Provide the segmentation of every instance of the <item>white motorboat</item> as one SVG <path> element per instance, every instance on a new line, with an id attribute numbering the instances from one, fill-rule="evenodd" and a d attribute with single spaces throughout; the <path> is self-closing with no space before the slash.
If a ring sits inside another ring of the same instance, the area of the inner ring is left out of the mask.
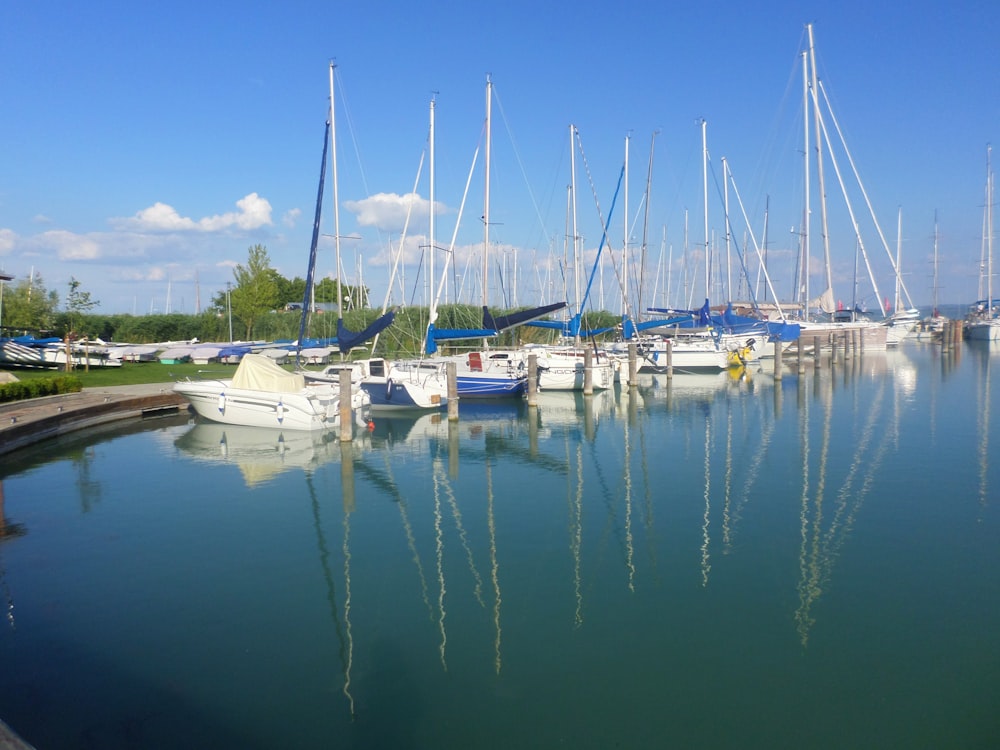
<path id="1" fill-rule="evenodd" d="M 331 384 L 307 385 L 302 374 L 289 372 L 264 355 L 248 354 L 243 356 L 232 378 L 177 381 L 172 389 L 188 400 L 196 413 L 206 419 L 225 424 L 264 427 L 279 427 L 291 430 L 325 430 L 338 428 L 340 424 L 340 404 L 339 389 Z M 352 411 L 356 420 L 363 424 L 367 421 L 367 396 L 362 391 L 352 394 Z"/>

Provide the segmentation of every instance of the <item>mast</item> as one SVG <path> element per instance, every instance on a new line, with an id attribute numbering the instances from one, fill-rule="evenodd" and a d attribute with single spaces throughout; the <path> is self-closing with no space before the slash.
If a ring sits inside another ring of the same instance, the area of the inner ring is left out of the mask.
<path id="1" fill-rule="evenodd" d="M 706 299 L 710 299 L 710 277 L 709 244 L 708 191 L 707 165 L 708 161 L 707 142 L 707 122 L 703 119 L 701 120 L 702 140 L 703 162 L 703 203 L 704 225 L 705 293 Z"/>
<path id="2" fill-rule="evenodd" d="M 651 201 L 651 185 L 655 139 L 659 131 L 657 129 L 651 136 L 650 150 L 645 191 L 644 218 L 642 240 L 640 248 L 640 261 L 637 285 L 636 314 L 641 315 L 642 306 L 643 288 L 645 281 L 645 271 L 648 249 L 648 224 Z"/>
<path id="3" fill-rule="evenodd" d="M 986 190 L 987 202 L 987 286 L 987 313 L 988 319 L 992 320 L 993 316 L 992 268 L 993 254 L 993 175 L 991 165 L 991 158 L 992 146 L 988 143 L 987 152 L 987 186 Z"/>
<path id="4" fill-rule="evenodd" d="M 576 317 L 583 313 L 580 308 L 581 298 L 579 271 L 579 243 L 577 223 L 577 209 L 575 196 L 576 194 L 575 141 L 576 129 L 574 125 L 570 125 L 571 151 L 571 180 L 570 189 L 572 197 L 572 229 L 574 292 L 574 302 L 577 308 L 575 312 Z M 577 325 L 574 332 L 574 345 L 580 345 L 579 326 Z"/>
<path id="5" fill-rule="evenodd" d="M 428 281 L 429 301 L 429 323 L 421 349 L 426 353 L 431 342 L 431 335 L 430 331 L 436 320 L 438 295 L 434 288 L 435 222 L 435 135 L 434 127 L 435 121 L 435 99 L 432 95 L 429 111 L 429 146 L 428 150 L 429 158 L 429 195 L 430 209 L 428 229 L 428 243 L 429 265 Z M 440 283 L 442 287 L 447 283 L 443 275 Z"/>
<path id="6" fill-rule="evenodd" d="M 829 244 L 828 225 L 822 151 L 822 142 L 821 115 L 819 107 L 818 90 L 818 80 L 815 59 L 812 24 L 808 24 L 809 46 L 813 108 L 816 137 L 817 175 L 820 194 L 822 231 L 827 288 L 832 294 L 832 273 Z"/>
<path id="7" fill-rule="evenodd" d="M 802 253 L 803 257 L 803 287 L 804 291 L 803 308 L 804 312 L 803 319 L 807 321 L 809 317 L 809 279 L 810 267 L 809 262 L 810 244 L 809 240 L 810 232 L 810 167 L 809 125 L 808 82 L 808 63 L 806 52 L 802 52 L 803 85 L 803 104 L 804 148 L 803 152 L 804 180 L 804 202 L 803 229 L 802 233 L 803 241 Z"/>
<path id="8" fill-rule="evenodd" d="M 491 117 L 492 83 L 491 78 L 488 74 L 487 78 L 486 101 L 485 139 L 485 174 L 483 223 L 484 227 L 484 244 L 482 274 L 482 303 L 484 307 L 488 306 L 489 247 L 490 237 L 490 179 L 491 157 Z"/>
<path id="9" fill-rule="evenodd" d="M 894 295 L 894 306 L 893 313 L 898 312 L 901 306 L 900 291 L 900 276 L 901 246 L 902 242 L 901 233 L 902 212 L 901 207 L 898 208 L 897 225 L 896 264 L 896 277 Z"/>
<path id="10" fill-rule="evenodd" d="M 729 182 L 728 165 L 726 157 L 721 157 L 721 165 L 724 182 L 724 213 L 725 235 L 726 250 L 727 294 L 727 301 L 732 301 L 733 297 L 731 271 L 731 237 L 729 217 Z"/>
<path id="11" fill-rule="evenodd" d="M 629 290 L 628 283 L 628 270 L 629 266 L 628 255 L 630 218 L 629 211 L 629 155 L 630 135 L 626 135 L 625 142 L 625 150 L 624 195 L 624 206 L 623 210 L 624 222 L 623 231 L 624 235 L 623 242 L 623 275 L 622 284 L 623 290 L 622 307 L 621 312 L 623 316 L 626 315 L 628 307 L 627 302 L 627 298 Z"/>
<path id="12" fill-rule="evenodd" d="M 432 95 L 429 111 L 429 203 L 428 246 L 428 262 L 429 266 L 428 281 L 428 287 L 431 306 L 436 305 L 436 296 L 434 292 L 435 270 L 435 234 L 436 228 L 435 203 L 435 99 Z"/>
<path id="13" fill-rule="evenodd" d="M 329 68 L 330 108 L 331 173 L 333 185 L 332 193 L 333 197 L 334 229 L 335 252 L 337 283 L 337 316 L 339 321 L 343 316 L 342 304 L 341 269 L 341 253 L 339 217 L 339 202 L 337 160 L 335 114 L 334 83 L 335 64 L 331 61 Z"/>
<path id="14" fill-rule="evenodd" d="M 935 212 L 934 223 L 933 266 L 932 309 L 932 317 L 938 317 L 938 239 L 939 241 L 937 209 Z"/>

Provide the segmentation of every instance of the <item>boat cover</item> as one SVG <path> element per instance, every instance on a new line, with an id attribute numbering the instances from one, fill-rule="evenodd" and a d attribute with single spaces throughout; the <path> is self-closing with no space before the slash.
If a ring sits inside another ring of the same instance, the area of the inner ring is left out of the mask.
<path id="1" fill-rule="evenodd" d="M 250 353 L 243 356 L 233 376 L 232 383 L 233 388 L 281 393 L 296 393 L 305 388 L 305 379 L 301 374 L 290 372 L 277 365 L 271 358 L 260 354 Z"/>

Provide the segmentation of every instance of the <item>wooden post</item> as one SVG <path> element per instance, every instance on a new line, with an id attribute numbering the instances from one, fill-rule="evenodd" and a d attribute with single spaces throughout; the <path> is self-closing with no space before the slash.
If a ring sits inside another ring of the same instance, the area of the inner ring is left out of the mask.
<path id="1" fill-rule="evenodd" d="M 339 403 L 340 437 L 340 442 L 350 442 L 353 437 L 353 421 L 351 375 L 350 369 L 346 368 L 339 371 Z"/>
<path id="2" fill-rule="evenodd" d="M 449 361 L 446 365 L 447 391 L 447 412 L 449 421 L 458 421 L 458 405 L 457 372 L 457 364 Z"/>
<path id="3" fill-rule="evenodd" d="M 830 362 L 832 367 L 838 363 L 837 358 L 838 346 L 837 348 L 838 340 L 838 334 L 832 331 L 829 337 L 831 350 Z"/>
<path id="4" fill-rule="evenodd" d="M 528 357 L 527 403 L 529 407 L 537 407 L 537 375 L 538 371 L 537 364 L 537 354 L 531 353 Z"/>
<path id="5" fill-rule="evenodd" d="M 805 368 L 804 351 L 804 345 L 801 330 L 800 331 L 799 336 L 796 340 L 797 360 L 797 370 L 799 373 L 803 373 Z"/>
<path id="6" fill-rule="evenodd" d="M 782 361 L 782 345 L 779 338 L 775 338 L 773 342 L 774 352 L 774 380 L 779 382 L 782 378 L 782 370 L 783 366 Z"/>
<path id="7" fill-rule="evenodd" d="M 585 348 L 584 357 L 584 375 L 583 392 L 585 396 L 593 395 L 593 349 L 589 346 Z"/>
<path id="8" fill-rule="evenodd" d="M 673 375 L 672 350 L 672 339 L 667 338 L 666 341 L 666 349 L 665 353 L 666 357 L 666 375 L 668 379 L 672 379 Z"/>

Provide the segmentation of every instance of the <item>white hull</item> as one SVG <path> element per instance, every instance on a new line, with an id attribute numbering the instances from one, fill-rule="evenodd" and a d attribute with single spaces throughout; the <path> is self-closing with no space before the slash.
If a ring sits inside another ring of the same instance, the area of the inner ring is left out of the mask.
<path id="1" fill-rule="evenodd" d="M 987 320 L 969 324 L 966 328 L 966 339 L 976 341 L 996 341 L 1000 340 L 1000 320 Z"/>
<path id="2" fill-rule="evenodd" d="M 340 425 L 339 413 L 340 409 L 339 388 L 326 384 L 307 386 L 302 375 L 287 372 L 262 355 L 246 354 L 232 379 L 188 380 L 175 383 L 173 390 L 188 400 L 196 413 L 205 419 L 229 425 L 276 428 L 311 431 L 333 429 Z M 359 420 L 364 420 L 361 412 L 367 401 L 366 395 L 359 391 L 352 394 L 352 410 Z"/>
<path id="3" fill-rule="evenodd" d="M 523 351 L 526 358 L 532 354 L 536 356 L 538 372 L 538 387 L 540 391 L 582 391 L 585 387 L 585 349 L 578 347 L 550 347 L 539 345 L 525 346 Z M 594 390 L 603 390 L 614 388 L 617 366 L 604 351 L 593 355 L 591 367 L 591 385 Z"/>

